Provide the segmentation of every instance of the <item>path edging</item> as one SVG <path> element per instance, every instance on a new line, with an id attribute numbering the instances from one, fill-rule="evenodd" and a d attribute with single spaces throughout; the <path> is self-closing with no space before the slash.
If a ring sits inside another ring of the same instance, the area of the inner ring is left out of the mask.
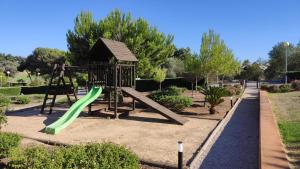
<path id="1" fill-rule="evenodd" d="M 259 94 L 260 111 L 259 118 L 259 168 L 262 169 L 279 169 L 290 168 L 288 163 L 287 156 L 284 150 L 283 143 L 281 142 L 280 133 L 277 124 L 276 119 L 272 110 L 270 102 L 268 98 L 267 93 L 266 91 L 260 91 Z"/>

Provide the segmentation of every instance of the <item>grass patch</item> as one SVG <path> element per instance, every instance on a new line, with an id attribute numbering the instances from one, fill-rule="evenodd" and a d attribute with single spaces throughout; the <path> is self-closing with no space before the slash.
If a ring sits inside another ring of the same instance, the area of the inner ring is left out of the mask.
<path id="1" fill-rule="evenodd" d="M 278 126 L 279 126 L 281 136 L 284 144 L 291 145 L 289 144 L 299 143 L 300 141 L 300 122 L 289 122 L 285 121 L 287 122 L 279 122 Z"/>

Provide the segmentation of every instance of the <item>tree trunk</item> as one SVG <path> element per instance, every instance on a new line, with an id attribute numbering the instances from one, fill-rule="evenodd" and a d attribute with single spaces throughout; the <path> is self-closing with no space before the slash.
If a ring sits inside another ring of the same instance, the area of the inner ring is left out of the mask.
<path id="1" fill-rule="evenodd" d="M 214 106 L 211 105 L 210 109 L 209 110 L 210 114 L 215 114 L 216 111 Z"/>
<path id="2" fill-rule="evenodd" d="M 159 88 L 161 92 L 161 83 L 160 81 Z"/>
<path id="3" fill-rule="evenodd" d="M 198 84 L 198 80 L 197 75 L 195 79 L 196 79 L 195 85 L 195 89 L 197 93 Z"/>

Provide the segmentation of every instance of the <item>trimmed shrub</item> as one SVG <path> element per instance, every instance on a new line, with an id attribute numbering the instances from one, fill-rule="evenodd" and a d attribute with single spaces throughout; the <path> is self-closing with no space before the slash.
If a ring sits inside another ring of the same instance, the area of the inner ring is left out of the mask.
<path id="1" fill-rule="evenodd" d="M 0 94 L 2 94 L 6 96 L 16 96 L 20 95 L 21 91 L 21 88 L 19 87 L 4 87 L 0 88 Z"/>
<path id="2" fill-rule="evenodd" d="M 20 96 L 17 96 L 15 99 L 15 103 L 18 104 L 26 104 L 30 103 L 31 99 L 30 101 L 30 98 L 24 95 Z"/>
<path id="3" fill-rule="evenodd" d="M 31 168 L 35 169 L 42 168 L 48 169 L 69 168 L 102 168 L 109 169 L 122 168 L 139 169 L 139 161 L 136 155 L 127 149 L 123 146 L 118 145 L 111 143 L 104 143 L 102 144 L 98 144 L 78 145 L 66 147 L 57 148 L 50 150 L 44 147 L 31 147 L 24 149 L 15 149 L 11 151 L 10 156 L 9 168 Z"/>
<path id="4" fill-rule="evenodd" d="M 8 133 L 0 132 L 0 158 L 4 158 L 8 157 L 10 150 L 14 148 L 19 146 L 20 144 L 21 138 L 22 137 L 17 134 L 12 133 Z"/>
<path id="5" fill-rule="evenodd" d="M 159 102 L 163 105 L 171 109 L 171 110 L 180 111 L 181 111 L 186 108 L 191 106 L 192 104 L 192 99 L 188 97 L 184 96 L 164 96 L 160 98 Z"/>
<path id="6" fill-rule="evenodd" d="M 0 94 L 0 107 L 5 107 L 9 105 L 10 105 L 11 101 L 8 97 L 5 96 Z"/>
<path id="7" fill-rule="evenodd" d="M 282 92 L 283 93 L 292 91 L 292 90 L 291 86 L 287 84 L 282 84 L 284 85 L 280 85 L 279 88 L 280 92 Z"/>
<path id="8" fill-rule="evenodd" d="M 294 90 L 299 91 L 300 91 L 300 80 L 295 80 L 291 83 L 293 84 L 291 85 Z"/>
<path id="9" fill-rule="evenodd" d="M 224 86 L 224 92 L 226 96 L 231 96 L 236 95 L 236 88 L 233 86 Z"/>
<path id="10" fill-rule="evenodd" d="M 184 96 L 182 96 L 182 94 L 185 90 L 185 88 L 181 88 L 174 86 L 172 86 L 165 89 L 161 91 L 155 91 L 148 96 L 149 97 L 155 101 L 171 109 L 171 110 L 180 111 L 187 107 L 191 106 L 192 104 L 192 99 L 188 97 Z"/>

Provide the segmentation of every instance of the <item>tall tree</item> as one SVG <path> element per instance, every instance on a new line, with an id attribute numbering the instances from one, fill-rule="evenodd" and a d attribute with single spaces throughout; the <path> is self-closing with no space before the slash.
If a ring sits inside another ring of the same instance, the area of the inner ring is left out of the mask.
<path id="1" fill-rule="evenodd" d="M 269 65 L 265 72 L 267 78 L 270 79 L 277 79 L 283 77 L 285 70 L 285 57 L 286 47 L 284 43 L 285 42 L 281 42 L 277 44 L 276 44 L 268 54 L 269 54 Z M 288 69 L 291 70 L 289 64 L 291 64 L 290 60 L 291 61 L 292 60 L 293 52 L 295 49 L 295 48 L 292 44 L 288 46 Z M 299 57 L 300 57 L 300 55 L 295 55 L 294 57 L 295 59 Z M 300 67 L 300 62 L 299 65 Z"/>
<path id="2" fill-rule="evenodd" d="M 216 34 L 213 30 L 209 30 L 208 33 L 203 33 L 202 37 L 199 60 L 200 64 L 199 74 L 200 72 L 203 77 L 208 77 L 209 75 L 214 74 L 218 77 L 220 76 L 224 77 L 225 76 L 233 76 L 239 72 L 240 64 L 237 59 L 236 60 L 232 52 L 226 45 L 224 41 L 220 39 L 220 35 Z"/>
<path id="3" fill-rule="evenodd" d="M 49 74 L 47 73 L 51 72 L 52 68 L 55 63 L 61 64 L 66 62 L 67 58 L 67 53 L 63 51 L 57 49 L 45 48 L 36 48 L 31 55 L 29 55 L 23 65 L 19 66 L 23 68 L 19 69 L 22 71 L 22 70 L 26 69 L 32 72 L 38 72 L 42 74 Z"/>
<path id="4" fill-rule="evenodd" d="M 140 18 L 136 20 L 131 17 L 130 13 L 125 14 L 118 10 L 114 10 L 105 18 L 97 22 L 93 18 L 91 13 L 83 12 L 78 16 L 76 17 L 75 22 L 74 30 L 68 30 L 67 37 L 68 45 L 72 58 L 71 60 L 74 65 L 83 65 L 87 63 L 87 54 L 89 50 L 99 37 L 102 37 L 124 42 L 128 47 L 136 56 L 139 60 L 138 65 L 138 75 L 141 77 L 151 77 L 154 72 L 154 68 L 165 62 L 167 58 L 173 56 L 176 47 L 173 44 L 173 35 L 166 35 L 160 32 L 154 27 L 150 26 L 144 19 Z"/>

